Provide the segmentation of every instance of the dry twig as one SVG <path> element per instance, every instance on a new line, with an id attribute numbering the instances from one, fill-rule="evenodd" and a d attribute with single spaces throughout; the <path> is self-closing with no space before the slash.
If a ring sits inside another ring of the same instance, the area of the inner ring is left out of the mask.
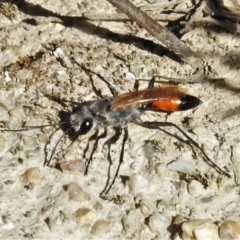
<path id="1" fill-rule="evenodd" d="M 127 15 L 127 16 L 135 21 L 147 30 L 148 32 L 159 40 L 168 48 L 176 54 L 184 61 L 194 65 L 199 66 L 200 62 L 200 60 L 193 51 L 189 48 L 180 40 L 172 33 L 166 28 L 157 23 L 157 22 L 139 9 L 127 0 L 108 0 L 108 2 L 109 2 L 119 10 Z"/>

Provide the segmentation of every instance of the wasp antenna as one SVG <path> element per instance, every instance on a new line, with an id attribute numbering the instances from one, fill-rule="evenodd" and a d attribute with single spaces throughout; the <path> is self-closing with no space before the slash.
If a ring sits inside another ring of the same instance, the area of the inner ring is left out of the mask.
<path id="1" fill-rule="evenodd" d="M 95 75 L 105 83 L 108 87 L 110 91 L 113 96 L 117 95 L 117 92 L 113 86 L 99 74 L 84 66 L 79 64 L 74 58 L 75 63 L 83 69 L 84 71 L 93 75 Z"/>
<path id="2" fill-rule="evenodd" d="M 47 157 L 45 158 L 44 165 L 45 166 L 49 166 L 50 163 L 56 151 L 57 147 L 65 135 L 67 135 L 72 128 L 71 126 L 69 129 L 67 129 L 65 133 L 59 138 L 52 151 L 51 155 L 49 159 L 47 159 Z M 47 156 L 47 144 L 46 144 L 44 149 L 45 155 L 45 156 Z M 60 129 L 59 127 L 58 129 L 55 129 L 57 130 L 53 132 L 50 137 L 49 140 L 49 142 L 54 133 Z"/>
<path id="3" fill-rule="evenodd" d="M 24 128 L 16 129 L 11 129 L 1 128 L 0 131 L 11 132 L 16 132 L 27 131 L 35 129 L 43 128 L 53 126 L 58 126 L 59 124 L 60 123 L 56 123 L 52 124 L 48 124 L 39 126 L 25 126 Z"/>

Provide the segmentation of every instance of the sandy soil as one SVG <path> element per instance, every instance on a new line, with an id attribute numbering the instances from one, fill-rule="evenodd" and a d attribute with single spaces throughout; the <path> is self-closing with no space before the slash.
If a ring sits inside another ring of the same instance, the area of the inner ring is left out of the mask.
<path id="1" fill-rule="evenodd" d="M 240 129 L 239 104 L 239 51 L 240 42 L 239 35 L 219 26 L 220 22 L 211 22 L 209 17 L 203 18 L 200 9 L 197 17 L 186 26 L 182 38 L 190 48 L 198 54 L 203 60 L 206 78 L 221 79 L 226 81 L 212 81 L 182 85 L 189 93 L 201 99 L 203 103 L 197 109 L 170 114 L 147 112 L 142 119 L 153 121 L 167 121 L 175 123 L 201 145 L 208 156 L 220 167 L 228 172 L 232 177 L 221 176 L 205 162 L 201 152 L 187 144 L 161 131 L 145 129 L 133 124 L 129 124 L 129 139 L 126 144 L 124 161 L 120 169 L 120 174 L 105 200 L 99 196 L 109 179 L 108 147 L 105 143 L 114 133 L 113 129 L 108 129 L 108 138 L 100 140 L 87 176 L 83 175 L 85 160 L 89 158 L 93 142 L 89 141 L 89 151 L 84 154 L 89 138 L 94 132 L 81 137 L 74 144 L 66 137 L 59 144 L 49 167 L 43 167 L 45 157 L 49 158 L 58 140 L 62 135 L 62 131 L 55 132 L 53 127 L 17 132 L 0 131 L 0 239 L 190 239 L 188 232 L 181 223 L 194 221 L 211 239 L 224 221 L 231 220 L 238 222 L 240 215 L 240 200 L 239 193 L 240 169 L 239 164 L 240 150 L 239 133 Z M 93 91 L 92 84 L 104 96 L 111 96 L 108 88 L 99 78 L 84 71 L 79 65 L 84 66 L 99 74 L 110 82 L 119 93 L 133 91 L 135 79 L 149 79 L 153 76 L 160 75 L 179 78 L 187 78 L 194 75 L 194 70 L 187 64 L 181 64 L 164 55 L 156 40 L 134 22 L 118 21 L 87 21 L 79 16 L 92 13 L 102 16 L 110 16 L 117 11 L 106 1 L 101 0 L 89 1 L 50 1 L 33 0 L 16 6 L 5 3 L 1 4 L 0 32 L 1 45 L 0 58 L 0 121 L 2 129 L 20 129 L 24 123 L 34 126 L 57 122 L 59 110 L 71 110 L 71 105 L 58 103 L 45 96 L 50 95 L 66 100 L 81 102 L 100 98 Z M 174 9 L 173 13 L 166 16 L 175 18 L 191 7 L 189 1 L 174 1 L 165 6 L 158 1 L 149 1 L 137 0 L 133 2 L 145 11 L 157 17 L 162 9 Z M 110 182 L 118 164 L 122 137 L 110 149 L 112 164 Z M 171 133 L 184 139 L 180 133 L 171 128 L 165 128 Z M 146 88 L 147 82 L 141 81 L 140 88 Z M 195 232 L 193 239 L 204 239 Z M 237 222 L 235 231 L 240 232 Z M 190 224 L 190 233 L 195 228 Z M 177 162 L 177 166 L 168 163 Z"/>

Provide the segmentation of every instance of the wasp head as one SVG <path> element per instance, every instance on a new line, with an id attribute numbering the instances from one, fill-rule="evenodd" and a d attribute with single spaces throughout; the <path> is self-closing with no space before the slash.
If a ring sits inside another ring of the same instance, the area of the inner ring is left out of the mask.
<path id="1" fill-rule="evenodd" d="M 83 105 L 82 105 L 73 110 L 73 111 L 70 116 L 70 120 L 69 122 L 71 127 L 77 135 L 84 135 L 92 129 L 93 125 L 93 117 L 91 113 L 87 107 Z"/>

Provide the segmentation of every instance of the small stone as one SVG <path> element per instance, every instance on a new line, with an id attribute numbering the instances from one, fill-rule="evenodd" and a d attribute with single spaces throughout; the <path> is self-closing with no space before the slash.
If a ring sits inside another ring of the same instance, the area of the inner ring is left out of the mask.
<path id="1" fill-rule="evenodd" d="M 33 167 L 35 168 L 31 168 L 21 175 L 21 180 L 26 183 L 31 183 L 35 184 L 39 182 L 40 180 L 40 169 L 37 167 Z"/>
<path id="2" fill-rule="evenodd" d="M 84 162 L 79 160 L 71 160 L 73 161 L 64 162 L 66 163 L 61 163 L 60 166 L 61 170 L 65 173 L 69 172 L 79 174 L 77 173 L 83 174 L 85 172 L 85 168 L 86 166 Z"/>
<path id="3" fill-rule="evenodd" d="M 89 194 L 82 190 L 82 189 L 78 184 L 74 183 L 70 183 L 67 187 L 67 192 L 69 200 L 77 201 L 80 202 L 89 200 L 90 198 Z"/>
<path id="4" fill-rule="evenodd" d="M 173 161 L 167 165 L 167 168 L 173 171 L 179 172 L 187 174 L 193 174 L 195 171 L 195 167 L 193 163 L 193 162 L 188 161 L 184 159 L 179 159 L 175 161 Z"/>
<path id="5" fill-rule="evenodd" d="M 154 148 L 154 142 L 146 142 L 143 146 L 143 151 L 146 158 L 150 161 L 154 158 L 155 151 Z"/>
<path id="6" fill-rule="evenodd" d="M 150 216 L 148 224 L 150 230 L 154 233 L 161 233 L 161 234 L 163 238 L 163 233 L 168 234 L 167 230 L 171 223 L 171 219 L 170 218 L 160 214 L 157 213 L 151 216 Z"/>
<path id="7" fill-rule="evenodd" d="M 9 72 L 7 71 L 5 71 L 1 74 L 3 75 L 3 79 L 7 82 L 11 81 L 12 80 L 10 76 L 9 77 Z"/>
<path id="8" fill-rule="evenodd" d="M 156 203 L 158 204 L 156 205 L 159 212 L 165 212 L 163 211 L 169 207 L 169 203 L 167 201 L 163 200 L 160 200 Z"/>
<path id="9" fill-rule="evenodd" d="M 171 179 L 175 181 L 179 181 L 179 174 L 177 172 L 173 171 L 169 170 L 171 169 L 166 168 L 166 165 L 162 163 L 161 163 L 157 165 L 156 168 L 156 172 L 160 178 L 167 179 Z"/>
<path id="10" fill-rule="evenodd" d="M 219 235 L 221 240 L 239 240 L 240 238 L 240 223 L 230 220 L 225 220 L 221 225 L 219 231 Z"/>
<path id="11" fill-rule="evenodd" d="M 37 189 L 37 191 L 36 198 L 38 199 L 42 199 L 47 197 L 48 196 L 49 196 L 51 189 L 50 185 L 47 183 L 44 184 L 44 185 Z"/>
<path id="12" fill-rule="evenodd" d="M 61 58 L 65 55 L 63 51 L 63 50 L 59 47 L 57 48 L 53 51 L 54 56 L 58 58 Z"/>
<path id="13" fill-rule="evenodd" d="M 135 234 L 139 229 L 143 229 L 143 225 L 142 225 L 144 221 L 145 217 L 143 215 L 139 210 L 140 209 L 134 209 L 136 210 L 131 210 L 128 214 L 123 216 L 122 219 L 122 225 L 125 232 L 130 235 Z"/>
<path id="14" fill-rule="evenodd" d="M 219 237 L 218 232 L 218 228 L 216 224 L 212 223 L 208 223 L 204 224 L 195 229 L 194 233 L 197 240 L 203 240 L 201 239 L 208 240 L 220 240 Z"/>
<path id="15" fill-rule="evenodd" d="M 110 222 L 105 220 L 100 220 L 96 221 L 92 227 L 91 233 L 92 232 L 94 234 L 100 234 L 107 233 L 109 231 L 110 227 Z"/>
<path id="16" fill-rule="evenodd" d="M 140 65 L 136 64 L 130 64 L 130 70 L 135 76 L 139 76 L 142 70 Z"/>
<path id="17" fill-rule="evenodd" d="M 123 78 L 127 80 L 131 80 L 136 78 L 136 76 L 131 72 L 125 72 L 127 73 L 123 74 Z"/>
<path id="18" fill-rule="evenodd" d="M 143 198 L 140 202 L 140 207 L 141 211 L 145 216 L 149 216 L 150 215 L 154 212 L 155 208 L 153 203 L 151 201 L 144 199 Z"/>
<path id="19" fill-rule="evenodd" d="M 49 141 L 49 136 L 46 134 L 40 134 L 38 138 L 41 143 L 47 144 Z"/>
<path id="20" fill-rule="evenodd" d="M 194 196 L 199 194 L 200 193 L 205 191 L 203 184 L 196 180 L 192 180 L 188 185 L 188 192 L 189 194 Z"/>
<path id="21" fill-rule="evenodd" d="M 82 225 L 87 225 L 91 223 L 96 216 L 96 215 L 91 209 L 85 208 L 80 208 L 74 213 L 76 214 L 74 214 L 78 223 Z"/>
<path id="22" fill-rule="evenodd" d="M 172 224 L 178 226 L 176 225 L 181 225 L 182 223 L 186 221 L 186 219 L 181 215 L 177 215 L 174 219 L 172 223 Z"/>
<path id="23" fill-rule="evenodd" d="M 9 111 L 9 115 L 12 117 L 18 117 L 23 115 L 23 111 L 22 107 L 17 107 L 13 108 L 13 109 Z"/>
<path id="24" fill-rule="evenodd" d="M 21 135 L 21 140 L 23 141 L 24 145 L 26 145 L 28 147 L 32 147 L 32 148 L 37 146 L 37 138 L 32 136 L 25 135 Z"/>
<path id="25" fill-rule="evenodd" d="M 142 191 L 142 189 L 147 187 L 149 184 L 149 180 L 146 178 L 138 174 L 132 174 L 129 180 L 129 186 L 132 192 L 136 193 Z"/>
<path id="26" fill-rule="evenodd" d="M 210 240 L 214 239 L 215 240 L 219 240 L 218 232 L 218 228 L 217 225 L 208 220 L 191 220 L 187 222 L 184 222 L 182 225 L 182 239 L 185 240 L 194 240 L 194 239 L 198 240 L 202 240 L 202 239 L 206 240 Z"/>
<path id="27" fill-rule="evenodd" d="M 97 211 L 102 211 L 103 210 L 103 206 L 102 203 L 98 202 L 96 202 L 93 207 L 95 207 L 93 208 Z"/>
<path id="28" fill-rule="evenodd" d="M 2 136 L 0 136 L 0 151 L 1 151 L 5 148 L 6 144 L 6 139 Z"/>

